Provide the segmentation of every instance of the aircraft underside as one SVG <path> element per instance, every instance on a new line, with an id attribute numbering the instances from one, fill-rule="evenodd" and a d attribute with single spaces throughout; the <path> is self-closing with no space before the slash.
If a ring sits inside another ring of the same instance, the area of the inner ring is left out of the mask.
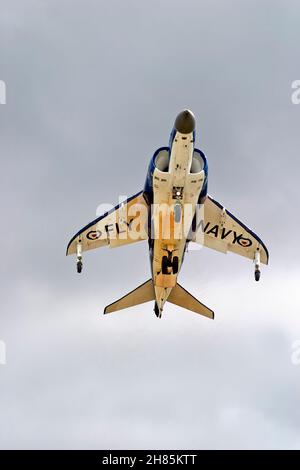
<path id="1" fill-rule="evenodd" d="M 207 194 L 208 172 L 207 160 L 203 152 L 195 147 L 195 117 L 188 109 L 177 116 L 170 138 L 169 146 L 159 148 L 154 154 L 149 165 L 144 189 L 88 224 L 72 237 L 67 248 L 67 255 L 75 254 L 77 259 L 77 271 L 82 272 L 82 252 L 106 246 L 115 247 L 148 240 L 149 244 L 152 278 L 105 308 L 104 313 L 109 313 L 154 300 L 154 310 L 157 317 L 161 317 L 165 303 L 169 302 L 210 318 L 214 318 L 214 312 L 204 305 L 178 284 L 178 275 L 182 265 L 187 244 L 192 241 L 199 245 L 225 253 L 229 251 L 245 257 L 254 262 L 255 281 L 259 280 L 261 263 L 268 264 L 268 250 L 261 239 L 222 205 Z"/>

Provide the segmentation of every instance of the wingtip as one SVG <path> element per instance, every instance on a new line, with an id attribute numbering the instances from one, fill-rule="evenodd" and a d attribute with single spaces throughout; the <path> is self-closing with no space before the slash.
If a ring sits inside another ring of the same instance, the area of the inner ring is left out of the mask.
<path id="1" fill-rule="evenodd" d="M 70 240 L 67 245 L 66 252 L 66 256 L 70 255 L 69 254 L 69 251 L 72 241 L 73 240 Z"/>
<path id="2" fill-rule="evenodd" d="M 69 254 L 73 254 L 76 252 L 72 251 L 74 252 L 72 253 L 70 249 L 71 249 L 71 247 L 72 239 L 68 244 L 66 250 L 66 256 L 71 255 Z"/>

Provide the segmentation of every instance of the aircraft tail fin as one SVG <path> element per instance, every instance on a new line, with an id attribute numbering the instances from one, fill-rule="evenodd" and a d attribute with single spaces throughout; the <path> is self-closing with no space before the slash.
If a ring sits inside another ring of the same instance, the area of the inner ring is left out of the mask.
<path id="1" fill-rule="evenodd" d="M 152 278 L 147 281 L 135 289 L 116 301 L 109 305 L 105 307 L 104 314 L 111 313 L 123 309 L 144 303 L 155 299 L 155 295 Z"/>
<path id="2" fill-rule="evenodd" d="M 214 319 L 214 312 L 194 297 L 187 291 L 181 286 L 177 283 L 175 287 L 172 290 L 168 298 L 168 302 L 170 302 L 174 304 L 197 313 L 205 316 L 211 319 Z"/>

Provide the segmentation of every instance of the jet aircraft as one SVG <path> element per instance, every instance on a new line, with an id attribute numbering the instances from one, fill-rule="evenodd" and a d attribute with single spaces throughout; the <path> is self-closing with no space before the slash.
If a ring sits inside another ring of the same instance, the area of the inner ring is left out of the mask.
<path id="1" fill-rule="evenodd" d="M 151 268 L 151 278 L 118 300 L 105 307 L 105 314 L 153 300 L 156 317 L 161 317 L 164 305 L 167 301 L 213 319 L 214 312 L 194 297 L 177 282 L 178 275 L 183 262 L 185 253 L 190 242 L 216 250 L 222 253 L 232 252 L 248 258 L 254 262 L 254 273 L 256 282 L 260 279 L 260 263 L 268 264 L 268 251 L 262 240 L 251 230 L 221 204 L 208 194 L 208 161 L 202 150 L 195 148 L 195 131 L 196 123 L 194 114 L 189 110 L 184 110 L 177 115 L 170 137 L 169 145 L 156 150 L 150 161 L 143 189 L 119 204 L 111 210 L 98 217 L 76 233 L 67 245 L 67 255 L 75 254 L 77 258 L 77 272 L 82 272 L 82 252 L 105 246 L 116 247 L 147 240 L 149 249 Z"/>

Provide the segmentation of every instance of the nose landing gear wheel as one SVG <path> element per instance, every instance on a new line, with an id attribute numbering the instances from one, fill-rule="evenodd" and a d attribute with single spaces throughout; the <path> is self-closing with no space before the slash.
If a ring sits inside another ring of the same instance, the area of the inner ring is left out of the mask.
<path id="1" fill-rule="evenodd" d="M 259 270 L 255 270 L 255 281 L 259 281 L 260 279 L 260 271 Z"/>

